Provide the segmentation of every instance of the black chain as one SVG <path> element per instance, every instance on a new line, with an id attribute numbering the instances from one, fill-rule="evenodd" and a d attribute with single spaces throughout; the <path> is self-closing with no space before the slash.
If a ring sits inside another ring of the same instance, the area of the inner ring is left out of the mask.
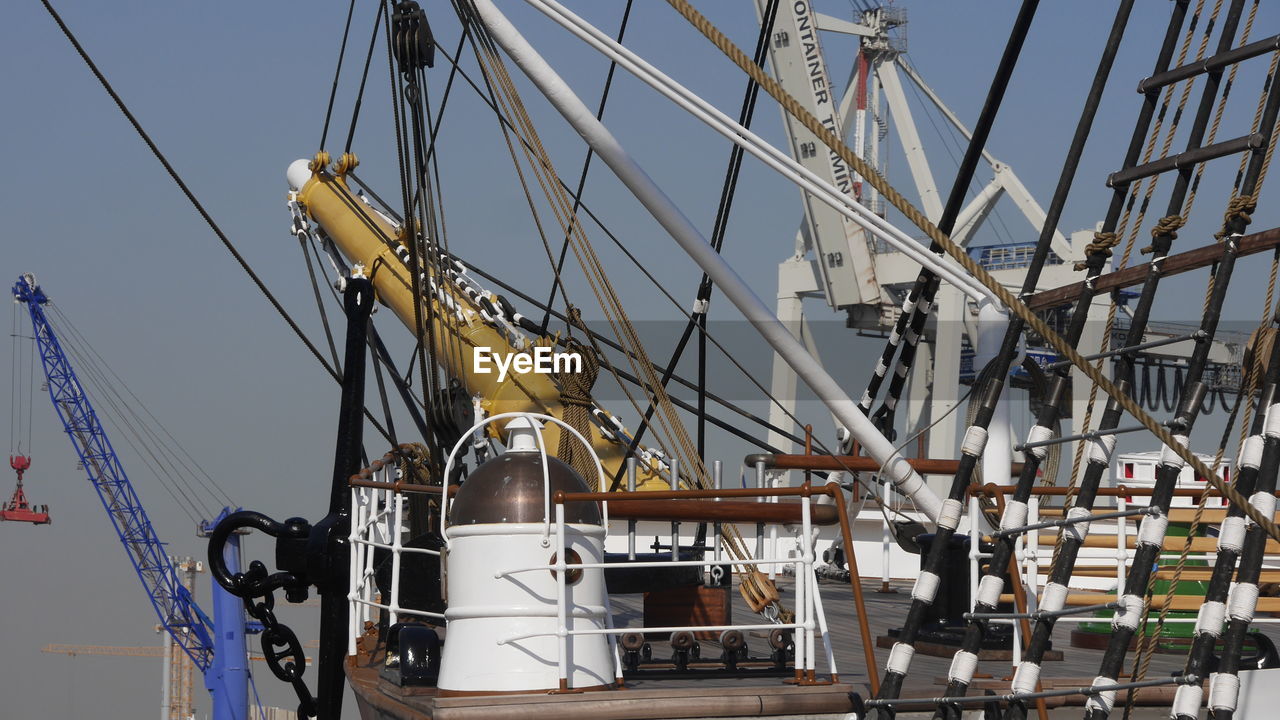
<path id="1" fill-rule="evenodd" d="M 263 628 L 260 638 L 262 652 L 267 665 L 275 677 L 284 682 L 291 684 L 299 700 L 297 713 L 301 717 L 315 717 L 317 712 L 315 699 L 303 679 L 306 659 L 300 642 L 296 634 L 291 628 L 277 620 L 274 611 L 275 600 L 274 591 L 268 590 L 257 602 L 253 596 L 243 598 L 247 613 L 262 624 Z M 250 565 L 248 573 L 236 575 L 237 581 L 244 579 L 251 583 L 266 579 L 267 567 L 260 561 L 254 560 Z"/>
<path id="2" fill-rule="evenodd" d="M 303 680 L 306 663 L 304 652 L 295 632 L 277 619 L 274 611 L 276 590 L 283 589 L 289 602 L 303 602 L 307 595 L 306 573 L 298 552 L 306 542 L 312 527 L 301 518 L 290 518 L 281 524 L 260 513 L 242 510 L 231 514 L 220 521 L 210 536 L 209 566 L 214 579 L 229 593 L 243 600 L 247 613 L 262 624 L 261 647 L 264 658 L 273 675 L 281 681 L 291 684 L 299 700 L 298 716 L 310 718 L 317 716 L 317 702 Z M 231 573 L 226 564 L 224 550 L 228 537 L 243 528 L 255 528 L 278 540 L 277 562 L 284 560 L 284 571 L 272 573 L 260 559 L 250 562 L 247 571 Z"/>

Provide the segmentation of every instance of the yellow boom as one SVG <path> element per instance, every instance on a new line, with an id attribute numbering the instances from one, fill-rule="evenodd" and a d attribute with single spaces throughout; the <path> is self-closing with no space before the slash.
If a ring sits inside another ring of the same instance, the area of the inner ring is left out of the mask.
<path id="1" fill-rule="evenodd" d="M 299 163 L 290 170 L 290 183 L 297 189 L 295 198 L 311 220 L 320 225 L 351 264 L 361 266 L 375 287 L 378 300 L 390 309 L 412 333 L 415 329 L 414 296 L 403 231 L 374 210 L 349 189 L 344 175 L 357 164 L 354 156 L 346 155 L 328 169 L 327 154 L 321 154 L 306 167 L 311 176 L 304 181 Z M 422 289 L 423 308 L 420 313 L 425 333 L 429 317 L 432 324 L 430 336 L 435 356 L 453 377 L 460 379 L 469 394 L 480 397 L 482 410 L 491 415 L 509 412 L 540 412 L 561 418 L 563 411 L 559 390 L 549 374 L 509 372 L 501 381 L 497 372 L 479 373 L 473 366 L 473 348 L 486 348 L 494 355 L 530 355 L 534 346 L 514 347 L 509 333 L 484 318 L 475 303 L 444 278 L 436 278 L 436 292 Z M 604 436 L 594 426 L 586 433 L 610 477 L 617 473 L 626 451 L 625 443 Z M 648 485 L 649 489 L 665 489 L 668 483 L 658 474 L 655 460 L 646 458 L 644 453 L 637 469 L 637 487 Z M 557 449 L 561 429 L 549 424 L 544 431 L 549 451 Z"/>

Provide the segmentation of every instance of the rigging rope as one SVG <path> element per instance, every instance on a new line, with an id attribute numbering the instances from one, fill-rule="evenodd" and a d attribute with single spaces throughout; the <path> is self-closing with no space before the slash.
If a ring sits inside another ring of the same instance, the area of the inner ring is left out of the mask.
<path id="1" fill-rule="evenodd" d="M 562 419 L 584 437 L 590 437 L 593 404 L 591 392 L 599 373 L 600 364 L 594 351 L 570 336 L 566 342 L 566 349 L 582 358 L 583 367 L 576 370 L 566 367 L 564 371 L 557 373 L 555 379 L 559 387 L 559 398 L 563 406 Z M 556 456 L 568 464 L 582 477 L 587 479 L 592 491 L 598 491 L 600 479 L 595 471 L 595 461 L 590 452 L 569 433 L 561 433 Z M 585 330 L 578 308 L 569 308 L 569 323 Z"/>
<path id="2" fill-rule="evenodd" d="M 1268 144 L 1259 173 L 1249 194 L 1238 194 L 1246 177 L 1244 170 L 1256 152 L 1242 153 L 1240 166 L 1224 216 L 1222 229 L 1214 235 L 1221 243 L 1228 235 L 1228 229 L 1248 225 L 1266 175 L 1266 169 L 1277 141 L 1277 127 L 1268 128 Z M 1273 313 L 1271 303 L 1275 290 L 1277 261 L 1280 257 L 1273 254 L 1272 268 L 1260 323 L 1250 339 L 1250 347 L 1245 357 L 1240 391 L 1237 397 L 1236 410 L 1252 396 L 1263 373 L 1258 366 L 1262 351 L 1268 358 L 1275 331 L 1268 326 Z M 1141 646 L 1131 678 L 1138 680 L 1145 678 L 1150 662 L 1150 657 L 1161 635 L 1191 547 L 1192 540 L 1201 524 L 1208 493 L 1200 498 L 1187 538 L 1180 551 L 1170 586 L 1159 612 L 1154 638 Z M 1260 92 L 1252 123 L 1252 132 L 1258 132 L 1280 57 L 1278 52 L 1273 53 L 1267 81 Z M 1214 117 L 1211 135 L 1217 131 L 1239 64 L 1233 64 L 1230 69 L 1226 86 Z M 1235 413 L 1234 409 L 1216 453 L 1212 469 L 1215 474 L 1221 463 Z M 1254 0 L 1238 46 L 1246 44 L 1251 33 L 1259 2 Z M 1248 431 L 1251 412 L 1247 409 L 1239 429 L 1240 437 L 1236 458 L 1240 458 Z M 1206 312 L 1209 312 L 1215 279 L 1212 274 L 1207 284 L 1204 302 Z M 1136 699 L 1136 690 L 1126 702 L 1126 719 Z M 1196 172 L 1197 183 L 1204 169 L 1202 164 Z"/>
<path id="3" fill-rule="evenodd" d="M 694 315 L 664 287 L 653 274 L 602 221 L 584 201 L 580 207 L 601 231 L 651 284 L 691 323 Z M 789 413 L 761 382 L 752 375 L 717 339 L 714 334 L 706 331 L 708 340 L 774 405 L 788 413 L 788 417 L 798 424 L 804 424 L 793 414 Z M 522 145 L 532 148 L 527 139 L 521 136 L 466 71 L 461 69 L 455 58 L 440 49 L 440 54 L 455 68 L 459 69 L 459 74 L 507 127 L 515 132 Z M 546 305 L 468 262 L 469 267 L 479 275 L 535 306 L 561 320 L 567 319 Z M 754 416 L 708 392 L 706 397 L 794 442 L 803 443 L 805 439 Z M 623 352 L 623 347 L 606 337 L 595 334 L 595 339 Z M 672 379 L 684 386 L 696 390 L 698 386 L 673 373 Z M 783 452 L 756 439 L 749 439 L 757 446 L 771 452 Z M 624 375 L 624 379 L 643 386 L 642 382 L 634 376 Z M 820 451 L 830 454 L 835 452 L 817 441 Z M 563 190 L 570 191 L 569 185 L 562 179 L 557 179 Z M 733 432 L 714 418 L 713 423 Z"/>
<path id="4" fill-rule="evenodd" d="M 513 118 L 532 148 L 523 148 L 526 159 L 563 230 L 573 237 L 572 249 L 589 285 L 614 333 L 629 350 L 625 356 L 634 373 L 644 380 L 653 402 L 659 407 L 658 419 L 662 434 L 675 444 L 672 450 L 686 470 L 682 480 L 688 487 L 709 488 L 709 476 L 678 415 L 634 327 L 627 317 L 600 260 L 576 218 L 570 214 L 572 204 L 554 172 L 553 167 L 501 58 L 482 24 L 475 24 L 476 37 L 486 41 L 473 43 L 482 71 L 500 91 L 496 99 L 506 115 Z M 761 611 L 766 603 L 776 603 L 777 592 L 758 570 L 751 566 L 740 572 L 742 594 L 755 611 Z M 737 527 L 729 524 L 722 531 L 730 554 L 742 559 L 750 558 Z M 611 363 L 605 364 L 621 387 L 622 383 Z M 639 413 L 639 405 L 627 391 L 628 398 Z M 460 12 L 464 22 L 472 22 L 468 13 Z M 589 335 L 593 345 L 595 336 Z"/>
<path id="5" fill-rule="evenodd" d="M 383 20 L 386 7 L 385 3 L 379 2 L 378 9 L 369 44 L 360 84 L 355 101 L 344 148 L 344 154 L 351 152 L 355 133 L 361 109 L 369 71 L 380 27 Z"/>
<path id="6" fill-rule="evenodd" d="M 325 116 L 322 133 L 318 149 L 323 150 L 326 144 L 329 127 L 344 59 L 353 16 L 355 7 L 355 0 L 350 0 L 337 62 Z"/>
<path id="7" fill-rule="evenodd" d="M 741 68 L 750 74 L 793 115 L 857 172 L 909 220 L 937 243 L 996 297 L 1014 316 L 1047 342 L 1058 353 L 1077 367 L 1115 401 L 1117 405 L 1135 418 L 1174 453 L 1203 475 L 1210 476 L 1209 468 L 1176 440 L 1173 434 L 1150 416 L 1032 311 L 1018 298 L 1004 287 L 939 229 L 871 166 L 851 151 L 839 137 L 819 121 L 693 7 L 687 0 L 667 0 L 672 6 Z M 1232 501 L 1246 508 L 1246 513 L 1272 537 L 1280 540 L 1280 527 L 1248 504 L 1247 499 L 1215 477 L 1207 477 L 1208 481 Z"/>
<path id="8" fill-rule="evenodd" d="M 41 0 L 42 4 L 86 65 L 134 129 L 139 138 L 144 142 L 188 200 L 254 284 L 311 354 L 337 383 L 342 384 L 341 375 L 327 362 L 318 349 L 289 314 L 200 202 L 126 105 L 48 0 Z M 390 442 L 390 436 L 366 407 L 363 412 L 376 429 Z"/>
<path id="9" fill-rule="evenodd" d="M 554 306 L 556 295 L 561 283 L 561 276 L 571 237 L 566 233 L 554 266 L 554 277 L 552 287 L 546 305 L 549 309 Z M 594 150 L 588 146 L 576 189 L 573 193 L 574 202 L 571 216 L 576 221 L 578 217 L 577 213 L 582 204 L 582 198 L 588 173 L 594 156 Z M 597 109 L 596 120 L 602 120 L 617 68 L 617 62 L 611 59 Z M 616 36 L 616 42 L 621 43 L 626 33 L 633 5 L 633 0 L 627 0 Z M 543 335 L 547 330 L 551 316 L 549 310 L 544 315 L 541 324 Z M 637 437 L 641 431 L 637 430 Z"/>

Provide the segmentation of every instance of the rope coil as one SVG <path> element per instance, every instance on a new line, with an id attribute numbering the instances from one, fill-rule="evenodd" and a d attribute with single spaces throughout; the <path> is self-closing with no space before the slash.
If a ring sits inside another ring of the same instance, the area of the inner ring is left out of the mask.
<path id="1" fill-rule="evenodd" d="M 1248 225 L 1251 221 L 1251 215 L 1257 208 L 1257 194 L 1252 195 L 1239 195 L 1230 199 L 1224 214 L 1223 228 L 1215 234 L 1215 238 L 1221 241 L 1230 234 L 1228 229 L 1236 220 Z"/>
<path id="2" fill-rule="evenodd" d="M 895 188 L 873 167 L 855 153 L 830 129 L 826 127 L 686 0 L 668 0 L 669 4 L 743 70 L 749 74 L 792 115 L 798 119 L 911 222 L 937 243 L 996 297 L 1017 319 L 1043 338 L 1047 344 L 1081 370 L 1088 378 L 1145 427 L 1159 440 L 1167 444 L 1173 441 L 1172 434 L 1144 411 L 1095 366 L 1090 364 L 1078 351 L 994 278 Z M 1231 502 L 1241 506 L 1271 537 L 1280 539 L 1280 530 L 1271 518 L 1261 517 L 1236 490 L 1214 475 L 1208 466 L 1183 446 L 1174 451 Z"/>
<path id="3" fill-rule="evenodd" d="M 1092 240 L 1085 248 L 1086 257 L 1100 255 L 1106 260 L 1113 256 L 1113 248 L 1117 246 L 1121 239 L 1119 233 L 1113 232 L 1095 232 Z M 1079 271 L 1087 269 L 1088 261 L 1082 261 L 1074 264 L 1074 270 Z"/>
<path id="4" fill-rule="evenodd" d="M 1178 236 L 1177 231 L 1186 225 L 1186 218 L 1181 215 L 1169 215 L 1160 219 L 1152 229 L 1151 234 L 1154 239 L 1166 238 L 1170 241 L 1176 240 Z M 1141 254 L 1150 254 L 1154 252 L 1154 244 L 1143 247 L 1140 251 Z"/>
<path id="5" fill-rule="evenodd" d="M 568 338 L 565 344 L 566 350 L 582 358 L 582 367 L 578 372 L 568 368 L 555 374 L 554 379 L 560 388 L 559 397 L 563 408 L 562 419 L 585 437 L 591 437 L 593 401 L 592 389 L 599 375 L 600 363 L 593 350 L 573 338 Z M 564 433 L 560 438 L 557 456 L 589 481 L 593 492 L 599 490 L 599 482 L 594 470 L 594 461 L 588 452 L 568 434 Z M 580 313 L 577 308 L 570 308 L 569 315 L 574 326 L 582 327 Z"/>

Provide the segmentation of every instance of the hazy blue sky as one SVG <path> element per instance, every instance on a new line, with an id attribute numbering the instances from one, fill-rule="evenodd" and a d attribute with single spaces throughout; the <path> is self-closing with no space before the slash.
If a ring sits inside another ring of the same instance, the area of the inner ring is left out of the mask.
<path id="1" fill-rule="evenodd" d="M 297 342 L 150 156 L 36 0 L 22 0 L 0 10 L 0 89 L 5 166 L 0 280 L 30 270 L 128 384 L 238 503 L 278 516 L 320 517 L 331 467 L 338 390 Z M 319 326 L 285 205 L 284 167 L 316 151 L 347 3 L 61 1 L 56 6 L 169 158 L 281 300 L 318 339 Z M 160 704 L 158 660 L 42 656 L 44 643 L 155 644 L 154 618 L 47 402 L 37 399 L 29 497 L 52 508 L 52 527 L 0 527 L 4 614 L 0 622 L 0 718 L 95 716 L 107 720 L 153 716 Z M 989 148 L 1046 204 L 1113 12 L 1113 2 L 1044 2 Z M 462 86 L 450 102 L 440 151 L 452 249 L 535 295 L 545 294 L 550 275 L 491 117 Z M 728 144 L 620 72 L 605 121 L 702 229 L 711 230 Z M 910 1 L 909 58 L 966 123 L 975 119 L 1017 2 Z M 1116 169 L 1137 110 L 1136 82 L 1150 67 L 1171 4 L 1140 2 L 1061 229 L 1091 228 L 1105 210 L 1104 174 Z M 776 293 L 776 264 L 790 253 L 800 210 L 796 191 L 748 159 L 725 253 L 765 299 Z M 734 116 L 745 78 L 663 2 L 637 1 L 627 43 Z M 681 302 L 691 298 L 698 272 L 599 163 L 585 197 Z M 362 177 L 393 197 L 396 185 L 385 56 L 378 50 L 357 138 Z M 607 68 L 599 57 L 523 5 L 509 0 L 502 7 L 592 105 Z M 125 457 L 158 530 L 175 554 L 204 556 L 204 544 L 138 458 Z M 840 320 L 814 304 L 824 346 L 843 350 L 829 359 L 854 395 L 860 393 L 878 342 L 853 342 Z M 616 252 L 599 242 L 616 287 L 638 321 L 670 322 L 680 317 Z M 349 120 L 358 67 L 376 4 L 359 4 L 328 150 L 338 150 Z M 556 114 L 529 90 L 525 98 L 563 175 L 575 178 L 585 150 Z M 1196 221 L 1182 233 L 1181 248 L 1202 245 L 1219 222 L 1231 169 L 1207 176 Z M 741 45 L 750 49 L 757 31 L 749 3 L 701 1 L 698 6 Z M 1253 321 L 1267 264 L 1254 258 L 1238 270 L 1229 320 Z M 1203 272 L 1173 283 L 1158 311 L 1167 320 L 1197 320 Z M 946 150 L 926 116 L 917 117 L 944 194 L 961 150 Z M 1244 114 L 1229 113 L 1220 140 L 1244 132 L 1263 60 L 1236 83 Z M 425 2 L 438 38 L 451 53 L 460 34 L 447 2 Z M 609 33 L 616 29 L 622 2 L 570 3 Z M 762 99 L 755 126 L 772 142 L 783 142 L 777 107 Z M 835 36 L 824 40 L 835 78 L 842 81 L 853 44 Z M 750 364 L 767 380 L 768 351 L 735 330 Z M 718 434 L 711 450 L 733 467 L 748 447 Z M 1014 240 L 1035 238 L 1006 201 L 1000 213 Z M 262 672 L 264 699 L 291 708 L 289 692 Z M 1262 7 L 1254 37 L 1276 33 L 1276 7 Z M 407 336 L 383 313 L 383 329 L 404 357 Z M 1276 226 L 1276 213 L 1265 206 L 1255 215 L 1255 228 Z M 849 2 L 818 2 L 827 13 L 849 16 Z M 718 362 L 712 383 L 741 384 Z M 430 74 L 435 99 L 448 69 L 440 64 Z M 890 160 L 890 177 L 906 182 L 901 155 Z M 730 322 L 738 317 L 722 300 L 712 316 Z M 284 612 L 307 628 L 313 608 Z M 570 297 L 586 305 L 585 286 L 574 280 Z M 669 343 L 649 350 L 665 358 Z M 1216 436 L 1213 419 L 1200 432 Z"/>

